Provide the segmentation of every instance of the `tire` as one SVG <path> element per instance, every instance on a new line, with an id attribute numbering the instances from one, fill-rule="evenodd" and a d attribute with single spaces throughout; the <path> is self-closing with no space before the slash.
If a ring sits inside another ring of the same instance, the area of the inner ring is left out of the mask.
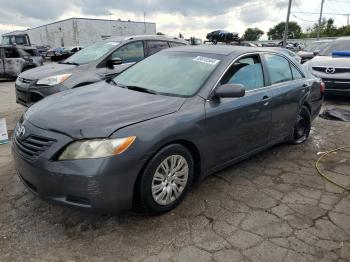
<path id="1" fill-rule="evenodd" d="M 293 128 L 293 135 L 291 141 L 292 144 L 300 144 L 304 142 L 308 139 L 310 133 L 311 127 L 311 115 L 309 110 L 306 106 L 302 106 L 298 113 L 297 120 Z"/>
<path id="2" fill-rule="evenodd" d="M 184 198 L 192 182 L 194 174 L 194 163 L 193 158 L 188 149 L 181 145 L 177 144 L 173 144 L 165 147 L 158 152 L 150 161 L 147 165 L 138 182 L 137 203 L 141 210 L 151 214 L 158 215 L 169 211 L 175 208 Z M 170 174 L 166 177 L 165 173 L 168 175 L 170 169 Z M 165 171 L 168 166 L 168 172 Z"/>

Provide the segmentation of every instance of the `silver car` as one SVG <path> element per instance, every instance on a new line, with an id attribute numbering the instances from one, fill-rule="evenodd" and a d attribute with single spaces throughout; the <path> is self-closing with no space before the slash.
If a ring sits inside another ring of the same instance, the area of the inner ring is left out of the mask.
<path id="1" fill-rule="evenodd" d="M 344 38 L 339 38 L 333 42 L 320 52 L 319 55 L 310 60 L 304 64 L 307 70 L 313 75 L 322 79 L 326 86 L 326 93 L 331 94 L 350 96 L 350 37 L 342 37 Z"/>

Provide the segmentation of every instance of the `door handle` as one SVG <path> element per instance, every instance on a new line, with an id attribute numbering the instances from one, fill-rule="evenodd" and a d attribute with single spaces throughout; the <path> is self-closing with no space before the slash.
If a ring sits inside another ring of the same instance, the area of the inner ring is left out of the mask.
<path id="1" fill-rule="evenodd" d="M 264 106 L 268 106 L 269 105 L 269 101 L 268 101 L 270 97 L 266 95 L 264 96 L 263 96 L 262 100 L 265 101 L 267 101 L 262 105 Z"/>

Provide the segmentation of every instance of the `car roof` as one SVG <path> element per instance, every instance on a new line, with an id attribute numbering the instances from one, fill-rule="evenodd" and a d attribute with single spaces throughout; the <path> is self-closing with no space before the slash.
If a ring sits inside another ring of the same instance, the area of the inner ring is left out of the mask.
<path id="1" fill-rule="evenodd" d="M 164 52 L 171 52 L 178 51 L 183 52 L 204 53 L 222 55 L 230 56 L 229 55 L 244 53 L 257 52 L 263 52 L 269 50 L 279 53 L 282 53 L 278 51 L 280 50 L 274 50 L 265 48 L 257 47 L 238 46 L 230 45 L 199 45 L 195 46 L 189 46 L 177 47 L 169 49 L 164 50 Z"/>
<path id="2" fill-rule="evenodd" d="M 132 35 L 130 36 L 126 36 L 110 37 L 103 40 L 104 41 L 115 41 L 122 42 L 132 40 L 158 40 L 171 41 L 178 42 L 187 43 L 185 40 L 177 38 L 178 37 L 172 37 L 164 35 Z"/>

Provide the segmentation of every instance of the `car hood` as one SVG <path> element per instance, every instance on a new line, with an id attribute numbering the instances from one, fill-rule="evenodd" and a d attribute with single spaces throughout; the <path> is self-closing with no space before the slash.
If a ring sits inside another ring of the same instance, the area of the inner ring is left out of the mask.
<path id="1" fill-rule="evenodd" d="M 76 139 L 91 138 L 102 138 L 109 137 L 117 130 L 123 127 L 147 120 L 176 112 L 181 107 L 185 100 L 185 98 L 149 94 L 126 89 L 103 82 L 99 82 L 88 86 L 70 90 L 52 95 L 40 101 L 29 108 L 25 115 L 25 119 L 40 128 L 63 133 Z"/>
<path id="2" fill-rule="evenodd" d="M 87 69 L 89 65 L 79 65 L 81 66 L 62 64 L 56 63 L 53 63 L 42 66 L 26 71 L 25 71 L 19 75 L 19 76 L 23 78 L 32 80 L 36 80 L 51 76 L 62 74 L 79 72 L 87 70 Z"/>
<path id="3" fill-rule="evenodd" d="M 308 71 L 312 73 L 314 75 L 320 78 L 344 79 L 349 79 L 349 71 L 346 71 L 331 73 L 332 74 L 326 73 L 326 69 L 329 68 L 350 68 L 350 58 L 348 57 L 342 57 L 322 56 L 317 56 L 305 63 L 305 67 L 306 66 Z"/>
<path id="4" fill-rule="evenodd" d="M 308 62 L 311 67 L 315 66 L 326 67 L 350 67 L 350 57 L 341 57 L 323 56 L 317 56 Z"/>

